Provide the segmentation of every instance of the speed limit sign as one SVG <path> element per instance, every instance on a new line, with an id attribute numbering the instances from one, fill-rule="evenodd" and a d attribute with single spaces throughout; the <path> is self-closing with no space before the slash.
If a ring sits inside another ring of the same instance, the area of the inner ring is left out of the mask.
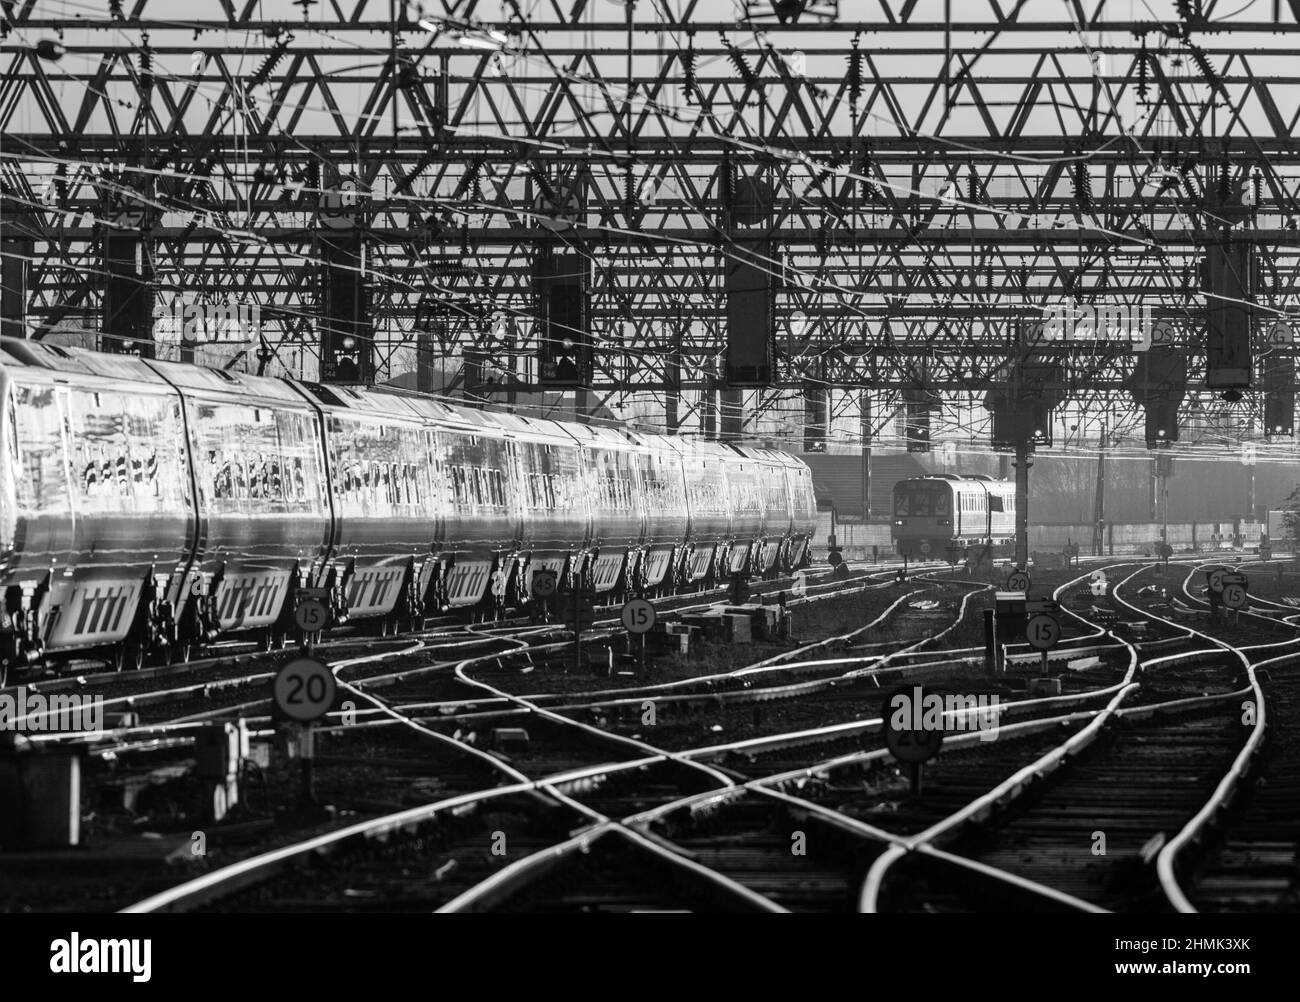
<path id="1" fill-rule="evenodd" d="M 1224 578 L 1228 571 L 1223 568 L 1219 568 L 1212 571 L 1208 577 L 1208 582 L 1210 590 L 1216 592 L 1222 592 L 1224 589 Z"/>
<path id="2" fill-rule="evenodd" d="M 623 627 L 631 634 L 643 634 L 649 632 L 655 624 L 657 619 L 657 614 L 653 605 L 645 599 L 635 598 L 625 603 L 621 611 L 621 620 Z"/>
<path id="3" fill-rule="evenodd" d="M 533 596 L 541 599 L 550 598 L 556 593 L 558 586 L 558 581 L 556 572 L 552 570 L 537 570 L 532 577 L 531 588 Z"/>
<path id="4" fill-rule="evenodd" d="M 919 547 L 920 553 L 924 556 L 928 556 L 931 551 L 931 543 L 927 540 L 921 542 Z"/>
<path id="5" fill-rule="evenodd" d="M 1026 639 L 1030 646 L 1038 650 L 1045 651 L 1054 648 L 1061 638 L 1061 629 L 1058 619 L 1046 613 L 1040 613 L 1031 617 L 1026 624 Z"/>
<path id="6" fill-rule="evenodd" d="M 1030 586 L 1030 578 L 1027 572 L 1020 570 L 1014 570 L 1008 578 L 1007 587 L 1009 591 L 1020 591 L 1027 592 Z"/>
<path id="7" fill-rule="evenodd" d="M 325 715 L 333 707 L 337 693 L 337 685 L 334 675 L 324 663 L 312 658 L 297 658 L 285 665 L 276 676 L 273 683 L 273 695 L 276 707 L 285 717 L 298 722 L 306 723 L 314 721 Z"/>
<path id="8" fill-rule="evenodd" d="M 1247 599 L 1247 591 L 1244 585 L 1238 583 L 1224 584 L 1222 592 L 1222 600 L 1224 605 L 1232 609 L 1239 609 L 1245 606 Z"/>
<path id="9" fill-rule="evenodd" d="M 303 599 L 296 608 L 294 616 L 296 625 L 305 633 L 312 633 L 324 629 L 328 624 L 328 610 L 324 603 L 315 599 Z"/>

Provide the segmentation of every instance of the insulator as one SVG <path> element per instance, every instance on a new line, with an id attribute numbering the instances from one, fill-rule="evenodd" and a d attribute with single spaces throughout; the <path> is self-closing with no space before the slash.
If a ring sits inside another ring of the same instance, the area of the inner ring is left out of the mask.
<path id="1" fill-rule="evenodd" d="M 1226 163 L 1221 170 L 1218 181 L 1218 194 L 1221 202 L 1227 202 L 1231 194 L 1231 169 Z"/>
<path id="2" fill-rule="evenodd" d="M 463 223 L 460 229 L 460 252 L 462 257 L 468 257 L 470 253 L 469 244 L 469 227 L 467 223 Z"/>
<path id="3" fill-rule="evenodd" d="M 815 246 L 818 252 L 824 254 L 830 250 L 832 241 L 831 225 L 829 221 L 823 221 L 822 225 L 819 227 L 815 236 Z"/>
<path id="4" fill-rule="evenodd" d="M 1149 96 L 1149 58 L 1145 35 L 1143 35 L 1141 43 L 1141 48 L 1138 58 L 1138 74 L 1137 93 L 1140 100 L 1145 103 Z"/>
<path id="5" fill-rule="evenodd" d="M 973 204 L 981 201 L 980 183 L 977 171 L 974 165 L 970 164 L 968 167 L 968 182 L 967 201 Z"/>
<path id="6" fill-rule="evenodd" d="M 1187 46 L 1193 60 L 1211 88 L 1226 93 L 1224 85 L 1215 68 L 1204 51 L 1188 41 Z"/>
<path id="7" fill-rule="evenodd" d="M 1086 213 L 1091 213 L 1093 209 L 1093 195 L 1090 175 L 1087 162 L 1079 162 L 1074 165 L 1071 171 L 1071 178 L 1075 203 L 1079 210 Z"/>
<path id="8" fill-rule="evenodd" d="M 123 20 L 124 18 L 122 7 L 122 0 L 109 0 L 108 4 L 110 16 L 112 20 Z"/>
<path id="9" fill-rule="evenodd" d="M 1200 18 L 1200 4 L 1194 0 L 1175 0 L 1175 6 L 1180 19 L 1184 22 L 1189 24 Z"/>
<path id="10" fill-rule="evenodd" d="M 438 153 L 437 149 L 431 149 L 424 152 L 411 170 L 397 184 L 394 189 L 394 194 L 401 194 L 408 190 L 421 173 L 437 159 Z M 463 194 L 463 185 L 461 191 L 457 194 Z"/>
<path id="11" fill-rule="evenodd" d="M 862 90 L 862 56 L 859 49 L 860 41 L 860 33 L 855 33 L 851 43 L 852 51 L 848 59 L 848 68 L 846 78 L 850 99 L 854 106 L 860 101 Z"/>
<path id="12" fill-rule="evenodd" d="M 1257 170 L 1252 174 L 1251 181 L 1253 193 L 1253 206 L 1257 212 L 1263 200 L 1263 173 Z"/>
<path id="13" fill-rule="evenodd" d="M 729 153 L 725 153 L 720 167 L 721 173 L 720 193 L 723 206 L 726 211 L 730 212 L 734 204 L 735 190 L 735 181 L 731 159 Z"/>
<path id="14" fill-rule="evenodd" d="M 630 213 L 634 206 L 636 185 L 632 165 L 628 164 L 625 168 L 624 179 L 624 193 L 625 213 Z"/>
<path id="15" fill-rule="evenodd" d="M 719 36 L 727 54 L 729 60 L 747 86 L 752 88 L 757 86 L 757 78 L 742 53 L 731 44 L 724 34 L 720 32 Z"/>
<path id="16" fill-rule="evenodd" d="M 863 199 L 870 202 L 876 198 L 878 189 L 873 179 L 874 175 L 874 162 L 870 155 L 864 155 L 856 172 L 862 176 L 861 189 Z"/>
<path id="17" fill-rule="evenodd" d="M 270 75 L 286 53 L 291 36 L 287 37 L 276 42 L 276 43 L 249 80 L 248 86 L 250 90 L 266 82 Z"/>
<path id="18" fill-rule="evenodd" d="M 152 71 L 153 63 L 153 54 L 149 44 L 149 37 L 147 32 L 142 32 L 142 46 L 139 56 L 139 87 L 143 98 L 148 102 L 154 82 L 154 75 Z"/>
<path id="19" fill-rule="evenodd" d="M 534 167 L 531 172 L 534 181 L 545 203 L 559 210 L 561 207 L 555 192 L 544 173 Z"/>
<path id="20" fill-rule="evenodd" d="M 688 35 L 688 46 L 682 57 L 684 73 L 684 83 L 685 95 L 688 102 L 698 93 L 698 88 L 696 76 L 696 54 L 693 44 L 693 32 Z"/>

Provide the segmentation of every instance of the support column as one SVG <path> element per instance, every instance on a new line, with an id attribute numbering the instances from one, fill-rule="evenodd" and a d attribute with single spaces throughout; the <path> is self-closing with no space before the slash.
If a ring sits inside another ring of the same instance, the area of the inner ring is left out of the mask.
<path id="1" fill-rule="evenodd" d="M 0 257 L 0 335 L 21 338 L 27 338 L 26 311 L 29 296 L 30 266 L 35 246 L 33 239 L 22 237 L 11 237 L 6 235 L 0 243 L 0 249 L 3 253 Z"/>
<path id="2" fill-rule="evenodd" d="M 706 440 L 717 440 L 717 394 L 716 387 L 718 360 L 706 360 L 703 373 L 701 394 L 702 398 L 700 410 L 701 418 L 701 435 Z"/>
<path id="3" fill-rule="evenodd" d="M 865 523 L 871 517 L 871 466 L 872 450 L 871 446 L 872 436 L 872 405 L 869 392 L 864 388 L 860 393 L 861 439 L 861 472 L 862 518 Z"/>
<path id="4" fill-rule="evenodd" d="M 1028 523 L 1029 487 L 1029 469 L 1032 464 L 1030 457 L 1033 453 L 1028 442 L 1021 442 L 1016 445 L 1015 468 L 1016 539 L 1015 548 L 1015 563 L 1017 568 L 1024 570 L 1028 565 Z"/>
<path id="5" fill-rule="evenodd" d="M 665 379 L 666 383 L 665 404 L 665 432 L 673 435 L 678 431 L 681 399 L 681 332 L 679 327 L 675 332 L 673 349 L 665 361 Z"/>
<path id="6" fill-rule="evenodd" d="M 103 263 L 106 279 L 102 303 L 100 347 L 102 351 L 133 354 L 148 358 L 154 357 L 153 332 L 154 299 L 152 284 L 153 277 L 151 250 L 139 234 L 111 231 L 105 234 Z"/>
<path id="7" fill-rule="evenodd" d="M 1103 423 L 1099 446 L 1093 515 L 1094 524 L 1092 550 L 1094 556 L 1102 556 L 1104 545 L 1105 479 L 1107 432 L 1107 425 Z"/>
<path id="8" fill-rule="evenodd" d="M 803 382 L 804 412 L 803 449 L 805 453 L 825 452 L 828 421 L 827 414 L 828 406 L 826 386 L 821 381 L 809 379 Z"/>
<path id="9" fill-rule="evenodd" d="M 574 389 L 574 406 L 575 420 L 581 424 L 589 424 L 591 419 L 590 408 L 590 391 L 584 387 Z"/>
<path id="10" fill-rule="evenodd" d="M 1153 523 L 1157 521 L 1158 516 L 1159 483 L 1157 459 L 1152 458 L 1149 473 L 1149 510 L 1150 514 L 1149 521 Z"/>

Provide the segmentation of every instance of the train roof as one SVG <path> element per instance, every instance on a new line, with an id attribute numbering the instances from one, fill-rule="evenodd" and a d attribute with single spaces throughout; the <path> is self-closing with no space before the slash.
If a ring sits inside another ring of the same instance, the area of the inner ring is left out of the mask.
<path id="1" fill-rule="evenodd" d="M 984 482 L 1004 484 L 1012 481 L 997 478 L 984 474 L 950 474 L 936 473 L 918 477 L 903 478 L 899 483 L 915 481 L 938 480 L 960 482 Z"/>

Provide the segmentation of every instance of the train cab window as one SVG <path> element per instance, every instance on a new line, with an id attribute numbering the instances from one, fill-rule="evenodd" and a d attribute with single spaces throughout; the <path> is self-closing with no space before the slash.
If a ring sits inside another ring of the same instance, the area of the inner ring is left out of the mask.
<path id="1" fill-rule="evenodd" d="M 940 490 L 933 493 L 935 510 L 934 513 L 937 516 L 946 516 L 951 514 L 950 505 L 950 496 L 946 491 Z"/>

